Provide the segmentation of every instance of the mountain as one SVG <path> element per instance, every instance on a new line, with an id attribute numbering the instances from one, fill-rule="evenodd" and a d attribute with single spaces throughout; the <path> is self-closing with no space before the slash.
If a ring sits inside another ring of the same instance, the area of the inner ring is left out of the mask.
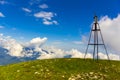
<path id="1" fill-rule="evenodd" d="M 26 62 L 22 62 L 15 64 L 11 64 L 4 66 L 0 66 L 0 80 L 119 80 L 120 78 L 119 73 L 120 75 L 120 62 L 118 61 L 110 61 L 104 60 L 94 61 L 91 59 L 87 59 L 85 60 L 77 58 L 68 58 L 64 59 L 60 58 L 62 59 L 56 59 L 38 60 L 30 61 Z"/>
<path id="2" fill-rule="evenodd" d="M 4 65 L 12 63 L 22 62 L 22 61 L 35 60 L 40 53 L 38 52 L 36 52 L 34 51 L 32 56 L 30 57 L 25 56 L 23 57 L 18 57 L 12 56 L 8 54 L 8 50 L 1 47 L 0 48 L 0 65 Z M 25 51 L 30 50 L 30 48 L 26 48 L 23 50 L 27 50 Z"/>
<path id="3" fill-rule="evenodd" d="M 19 58 L 11 56 L 8 54 L 7 55 L 8 51 L 8 50 L 1 47 L 0 48 L 0 65 L 5 65 L 6 64 L 13 63 L 20 62 Z"/>
<path id="4" fill-rule="evenodd" d="M 7 49 L 0 47 L 0 65 L 4 65 L 14 63 L 22 62 L 32 60 L 36 60 L 38 57 L 39 56 L 41 55 L 41 52 L 35 51 L 34 48 L 24 47 L 23 51 L 24 49 L 24 52 L 27 52 L 26 55 L 30 53 L 29 52 L 31 49 L 32 53 L 31 52 L 32 56 L 28 56 L 20 57 L 12 56 L 8 54 L 9 52 Z M 47 54 L 49 53 L 47 50 L 41 49 L 41 51 Z"/>

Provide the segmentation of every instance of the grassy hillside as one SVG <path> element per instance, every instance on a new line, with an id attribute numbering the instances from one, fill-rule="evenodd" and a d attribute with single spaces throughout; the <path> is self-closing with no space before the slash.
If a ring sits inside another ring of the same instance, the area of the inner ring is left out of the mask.
<path id="1" fill-rule="evenodd" d="M 67 58 L 69 59 L 54 59 L 42 60 L 38 60 L 26 62 L 24 62 L 16 64 L 12 64 L 5 66 L 0 66 L 0 80 L 120 80 L 120 62 L 118 61 L 114 61 L 108 62 L 110 61 L 101 60 L 97 62 L 98 61 L 95 61 L 88 59 L 84 61 L 83 59 L 71 59 Z"/>

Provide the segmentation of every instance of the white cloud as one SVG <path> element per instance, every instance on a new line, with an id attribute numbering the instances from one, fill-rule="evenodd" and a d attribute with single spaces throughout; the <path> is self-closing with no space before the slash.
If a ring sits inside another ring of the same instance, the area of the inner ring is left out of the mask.
<path id="1" fill-rule="evenodd" d="M 0 34 L 0 47 L 2 47 L 8 50 L 8 54 L 12 56 L 21 57 L 27 57 L 25 56 L 29 57 L 34 56 L 34 52 L 37 51 L 35 52 L 39 52 L 39 57 L 38 55 L 37 59 L 43 59 L 58 58 L 63 58 L 67 56 L 70 56 L 72 58 L 84 58 L 85 53 L 82 52 L 77 50 L 78 49 L 72 49 L 67 51 L 60 49 L 59 49 L 55 47 L 43 47 L 43 50 L 41 47 L 47 40 L 47 38 L 46 37 L 42 38 L 39 37 L 35 38 L 34 38 L 28 42 L 23 44 L 23 45 L 19 43 L 14 39 L 13 39 L 9 36 L 5 37 L 5 36 L 2 35 L 4 34 Z M 115 54 L 109 53 L 109 56 L 111 60 L 119 60 L 119 55 Z M 99 53 L 99 58 L 102 59 L 107 59 L 107 58 L 106 54 L 102 53 Z M 86 58 L 92 58 L 92 54 L 90 53 L 89 52 L 86 56 Z M 25 47 L 29 48 L 31 50 L 24 50 Z"/>
<path id="2" fill-rule="evenodd" d="M 112 48 L 111 49 L 115 50 L 113 51 L 118 51 L 118 54 L 120 54 L 119 52 L 120 50 L 120 35 L 119 37 L 120 31 L 120 13 L 117 17 L 112 19 L 107 16 L 102 17 L 99 22 L 100 24 L 100 25 L 102 32 L 105 42 L 105 44 L 106 42 L 108 46 Z"/>
<path id="3" fill-rule="evenodd" d="M 30 50 L 25 51 L 25 50 L 22 52 L 26 54 L 24 55 L 29 57 L 34 55 L 34 52 L 39 52 L 41 54 L 46 52 L 42 51 L 41 47 L 47 40 L 47 38 L 45 36 L 44 38 L 36 37 L 38 38 L 34 38 L 27 43 L 24 44 L 24 47 L 26 47 L 30 48 Z M 31 48 L 32 48 L 33 49 L 31 49 Z"/>
<path id="4" fill-rule="evenodd" d="M 45 59 L 58 58 L 64 58 L 65 56 L 69 56 L 70 54 L 71 58 L 84 58 L 85 53 L 83 53 L 79 51 L 76 49 L 72 49 L 68 51 L 65 51 L 61 49 L 56 48 L 52 46 L 53 47 L 48 47 L 44 49 L 48 51 L 48 53 L 43 53 L 36 59 Z M 119 56 L 115 54 L 111 54 L 110 52 L 109 56 L 110 60 L 119 60 Z M 108 61 L 107 55 L 103 53 L 98 53 L 99 55 L 99 59 L 107 59 Z M 91 53 L 87 53 L 86 58 L 93 58 L 93 55 Z"/>
<path id="5" fill-rule="evenodd" d="M 43 24 L 48 25 L 54 24 L 53 23 L 47 20 L 45 20 L 44 19 Z"/>
<path id="6" fill-rule="evenodd" d="M 37 13 L 36 13 L 33 15 L 37 18 L 41 18 L 43 20 L 43 24 L 47 25 L 58 24 L 58 22 L 54 20 L 51 19 L 56 16 L 56 14 L 52 12 L 48 12 L 42 11 Z"/>
<path id="7" fill-rule="evenodd" d="M 113 53 L 109 54 L 110 58 L 110 60 L 120 60 L 120 56 L 115 54 L 111 54 Z"/>
<path id="8" fill-rule="evenodd" d="M 109 56 L 110 60 L 120 60 L 119 56 L 120 58 L 120 56 L 115 54 L 109 53 Z M 108 59 L 107 55 L 103 53 L 99 52 L 101 53 L 98 53 L 100 59 Z"/>
<path id="9" fill-rule="evenodd" d="M 81 52 L 76 49 L 72 49 L 69 51 L 67 51 L 67 54 L 71 55 L 71 58 L 84 58 L 84 56 L 85 54 Z M 86 56 L 86 58 L 92 58 L 92 56 L 89 52 Z"/>
<path id="10" fill-rule="evenodd" d="M 58 22 L 56 21 L 50 21 L 46 19 L 44 19 L 43 22 L 43 24 L 48 25 L 56 24 L 57 26 Z"/>
<path id="11" fill-rule="evenodd" d="M 48 53 L 43 53 L 36 59 L 45 59 L 58 58 L 62 58 L 66 55 L 64 51 L 65 50 L 59 49 L 58 49 L 52 46 L 53 47 L 46 47 L 45 50 L 47 50 Z"/>
<path id="12" fill-rule="evenodd" d="M 0 29 L 6 28 L 4 26 L 0 26 Z"/>
<path id="13" fill-rule="evenodd" d="M 1 11 L 0 13 L 0 17 L 5 17 L 3 13 Z"/>
<path id="14" fill-rule="evenodd" d="M 29 42 L 27 44 L 28 47 L 33 47 L 37 48 L 40 47 L 46 42 L 47 38 L 46 37 L 42 38 L 39 37 L 35 38 L 34 38 Z"/>
<path id="15" fill-rule="evenodd" d="M 44 19 L 51 20 L 52 17 L 54 17 L 54 13 L 50 12 L 40 11 L 42 12 L 35 13 L 34 16 L 38 18 L 43 18 Z"/>
<path id="16" fill-rule="evenodd" d="M 47 4 L 43 4 L 38 6 L 43 9 L 49 8 L 48 7 L 48 5 Z"/>
<path id="17" fill-rule="evenodd" d="M 42 44 L 44 44 L 46 42 L 47 38 L 46 37 L 42 38 L 38 37 L 37 38 L 33 38 L 29 43 L 28 45 L 31 46 L 39 46 L 37 47 L 42 46 Z"/>
<path id="18" fill-rule="evenodd" d="M 29 56 L 27 57 L 29 57 L 33 55 L 33 51 L 42 52 L 40 47 L 44 44 L 47 39 L 48 38 L 42 38 L 44 39 L 37 37 L 39 38 L 33 38 L 30 42 L 26 43 L 24 43 L 23 45 L 19 43 L 14 39 L 13 39 L 9 36 L 5 37 L 7 36 L 3 36 L 3 34 L 0 34 L 0 47 L 2 47 L 8 50 L 8 54 L 12 56 L 21 57 Z M 26 51 L 24 49 L 26 46 L 27 43 L 27 47 L 29 48 L 33 47 L 31 48 L 34 48 L 34 50 L 30 50 Z"/>
<path id="19" fill-rule="evenodd" d="M 19 44 L 16 40 L 11 38 L 12 37 L 6 36 L 8 37 L 4 37 L 2 33 L 0 36 L 0 43 L 1 41 L 0 46 L 10 51 L 7 53 L 12 56 L 15 56 L 20 57 L 18 56 L 23 57 L 25 55 L 20 52 L 22 52 L 22 48 L 23 48 L 21 44 Z"/>
<path id="20" fill-rule="evenodd" d="M 29 13 L 32 12 L 30 9 L 26 8 L 22 8 L 22 10 Z"/>

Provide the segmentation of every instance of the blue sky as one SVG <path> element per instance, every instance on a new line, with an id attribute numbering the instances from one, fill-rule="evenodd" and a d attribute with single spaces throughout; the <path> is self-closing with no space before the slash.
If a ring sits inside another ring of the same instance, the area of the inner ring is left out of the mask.
<path id="1" fill-rule="evenodd" d="M 103 16 L 107 15 L 111 18 L 113 18 L 117 16 L 120 12 L 120 10 L 119 6 L 120 0 L 0 0 L 0 13 L 2 14 L 0 18 L 0 26 L 2 26 L 0 30 L 0 33 L 3 33 L 4 35 L 11 36 L 19 41 L 25 42 L 35 37 L 47 37 L 48 39 L 47 44 L 49 45 L 53 45 L 54 42 L 57 42 L 62 44 L 57 44 L 57 46 L 64 47 L 70 47 L 70 49 L 72 45 L 72 48 L 77 47 L 79 47 L 79 45 L 74 45 L 70 43 L 76 41 L 81 41 L 83 35 L 88 35 L 88 34 L 90 30 L 90 26 L 93 21 L 93 17 L 95 13 L 100 19 Z"/>

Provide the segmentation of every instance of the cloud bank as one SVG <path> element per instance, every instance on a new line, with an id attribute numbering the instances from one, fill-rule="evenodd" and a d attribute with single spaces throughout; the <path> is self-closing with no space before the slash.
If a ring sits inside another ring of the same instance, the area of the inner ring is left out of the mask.
<path id="1" fill-rule="evenodd" d="M 48 38 L 41 38 L 39 37 L 35 38 L 28 42 L 24 43 L 24 45 L 19 43 L 14 39 L 13 39 L 9 36 L 5 37 L 7 36 L 3 36 L 3 34 L 0 34 L 0 47 L 2 47 L 8 50 L 8 53 L 6 53 L 12 56 L 21 57 L 31 56 L 30 55 L 32 56 L 33 55 L 32 52 L 36 51 L 40 51 L 40 47 L 44 44 L 47 39 Z M 34 51 L 30 50 L 28 51 L 27 49 L 27 51 L 23 49 L 26 47 L 27 47 L 31 49 L 32 48 L 34 48 Z"/>
<path id="2" fill-rule="evenodd" d="M 44 59 L 59 58 L 84 58 L 85 53 L 81 53 L 83 52 L 76 50 L 78 49 L 72 49 L 68 51 L 67 51 L 60 49 L 57 48 L 52 46 L 53 47 L 48 46 L 46 47 L 42 47 L 42 45 L 44 45 L 47 40 L 47 38 L 46 37 L 42 38 L 39 37 L 35 38 L 34 38 L 28 42 L 27 42 L 23 44 L 18 43 L 15 39 L 13 39 L 9 36 L 5 37 L 5 36 L 2 35 L 4 34 L 0 34 L 0 47 L 4 47 L 3 48 L 8 50 L 7 54 L 11 55 L 9 56 L 14 56 L 19 58 L 21 57 L 25 58 L 23 57 L 32 57 L 36 56 L 36 59 Z M 109 53 L 109 56 L 111 60 L 119 60 L 119 56 L 116 54 Z M 107 59 L 107 58 L 106 54 L 102 53 L 99 53 L 99 58 L 102 59 Z M 86 58 L 92 58 L 92 54 L 90 53 L 89 52 L 86 56 Z"/>
<path id="3" fill-rule="evenodd" d="M 17 40 L 10 38 L 12 37 L 6 36 L 8 37 L 4 37 L 3 34 L 0 34 L 0 46 L 8 50 L 9 51 L 8 54 L 12 55 L 10 56 L 15 56 L 19 57 L 19 56 L 23 57 L 24 55 L 20 52 L 22 52 L 22 48 L 24 48 L 17 42 L 15 41 Z"/>
<path id="4" fill-rule="evenodd" d="M 102 17 L 99 21 L 103 36 L 103 37 L 105 41 L 106 44 L 107 42 L 108 48 L 109 46 L 112 50 L 113 48 L 113 52 L 114 51 L 120 55 L 119 51 L 120 53 L 120 34 L 119 36 L 120 32 L 120 13 L 118 16 L 112 19 L 113 18 L 110 18 L 107 16 Z"/>

